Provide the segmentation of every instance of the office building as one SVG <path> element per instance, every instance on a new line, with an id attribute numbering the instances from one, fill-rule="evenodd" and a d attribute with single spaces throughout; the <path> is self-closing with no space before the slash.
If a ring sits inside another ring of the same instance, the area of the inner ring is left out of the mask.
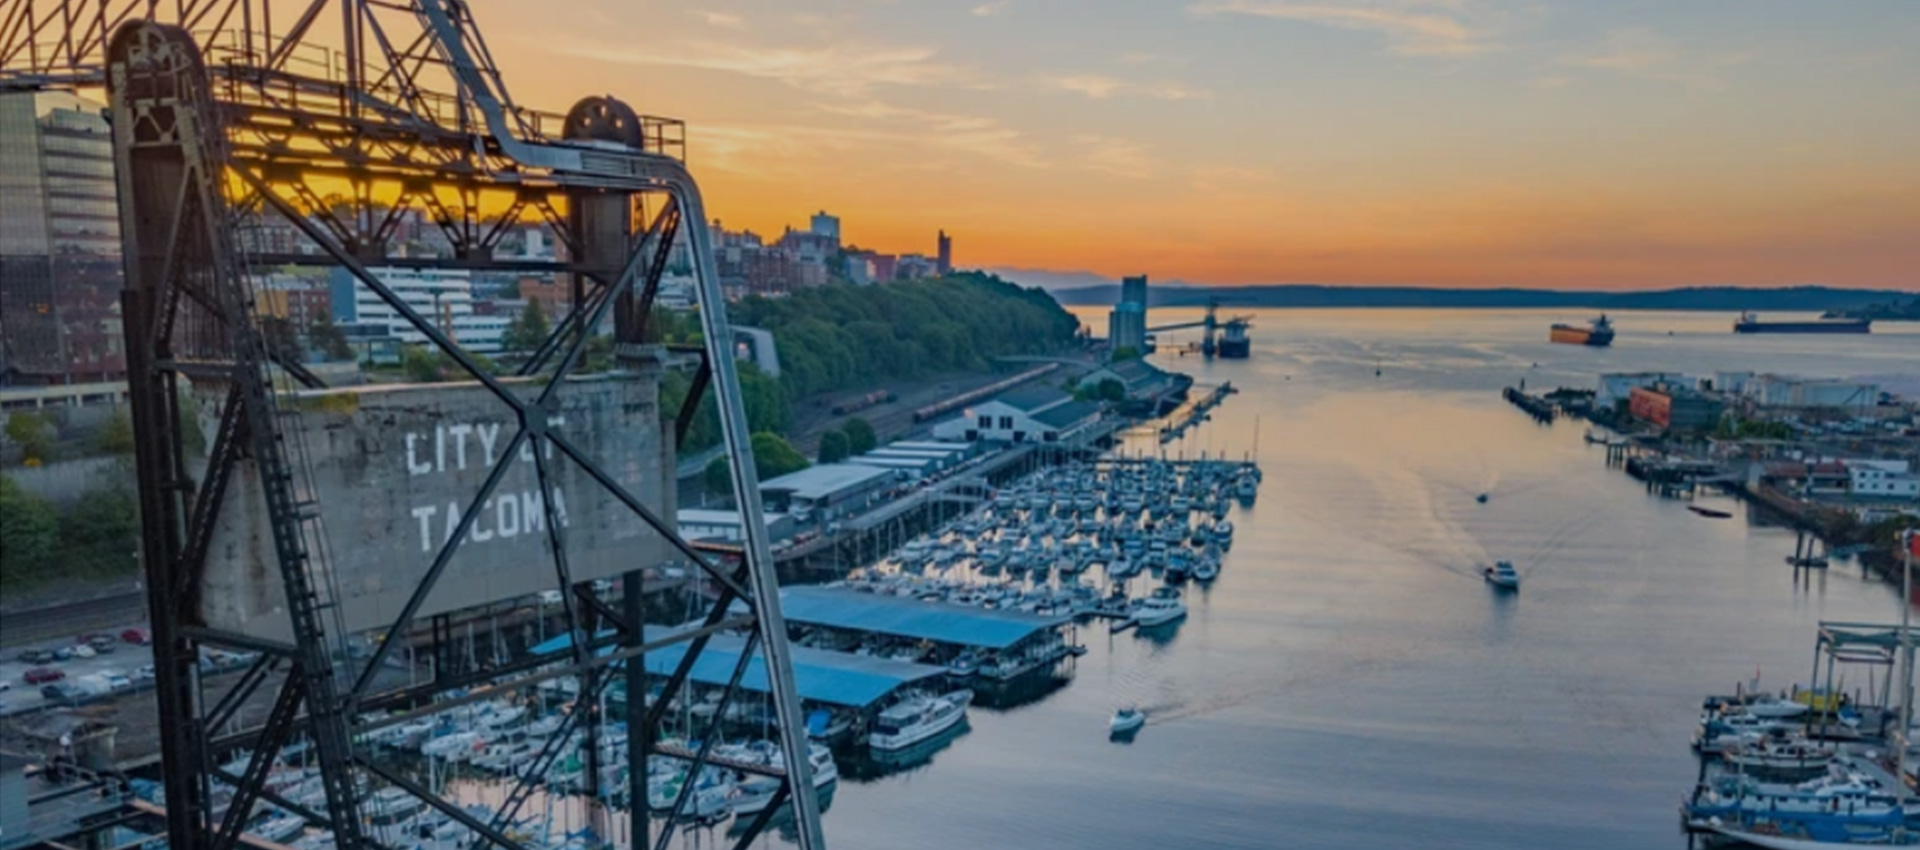
<path id="1" fill-rule="evenodd" d="M 441 269 L 411 269 L 382 267 L 369 270 L 412 309 L 469 351 L 488 353 L 501 351 L 504 333 L 511 322 L 511 317 L 478 315 L 474 309 L 473 285 L 468 271 Z M 369 288 L 359 283 L 346 269 L 336 267 L 331 274 L 331 303 L 335 321 L 355 342 L 372 342 L 387 339 L 406 344 L 424 344 L 427 337 Z"/>
<path id="2" fill-rule="evenodd" d="M 119 314 L 119 294 L 122 284 L 117 198 L 110 131 L 100 106 L 58 91 L 0 93 L 0 383 L 33 385 L 113 380 L 125 374 Z"/>

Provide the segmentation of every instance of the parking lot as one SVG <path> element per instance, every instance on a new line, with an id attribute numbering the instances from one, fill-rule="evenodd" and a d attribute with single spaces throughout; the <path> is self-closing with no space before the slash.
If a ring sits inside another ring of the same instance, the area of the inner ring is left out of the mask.
<path id="1" fill-rule="evenodd" d="M 151 680 L 141 681 L 134 678 L 139 670 L 152 664 L 152 652 L 149 646 L 130 644 L 118 639 L 118 629 L 111 634 L 116 635 L 110 652 L 96 654 L 91 658 L 78 657 L 39 664 L 22 662 L 18 656 L 22 649 L 13 650 L 0 660 L 0 681 L 5 681 L 5 689 L 0 691 L 0 715 L 12 715 L 39 710 L 51 702 L 42 694 L 42 685 L 26 683 L 23 678 L 28 670 L 40 667 L 56 669 L 65 674 L 62 683 L 71 683 L 83 677 L 118 675 L 127 677 L 132 686 L 128 690 L 151 686 Z M 77 642 L 57 643 L 41 643 L 30 648 L 48 650 L 74 646 Z M 66 701 L 54 700 L 54 704 L 65 705 Z"/>

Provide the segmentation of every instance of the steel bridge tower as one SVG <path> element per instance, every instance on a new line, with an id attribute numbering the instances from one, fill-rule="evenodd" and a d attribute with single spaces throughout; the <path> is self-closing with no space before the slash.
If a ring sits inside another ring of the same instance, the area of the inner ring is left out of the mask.
<path id="1" fill-rule="evenodd" d="M 760 655 L 780 741 L 781 763 L 725 765 L 777 778 L 779 791 L 737 840 L 743 848 L 787 805 L 801 848 L 823 847 L 805 734 L 753 463 L 732 340 L 699 188 L 684 164 L 683 124 L 638 113 L 613 97 L 587 97 L 562 117 L 517 107 L 463 0 L 10 0 L 0 7 L 0 90 L 104 89 L 113 127 L 126 281 L 123 312 L 142 524 L 141 556 L 150 598 L 171 850 L 231 850 L 256 802 L 267 799 L 332 831 L 341 850 L 386 846 L 366 825 L 372 796 L 415 795 L 459 825 L 471 849 L 523 850 L 508 828 L 578 732 L 590 789 L 601 781 L 599 741 L 624 724 L 632 843 L 667 847 L 696 783 L 686 781 L 667 816 L 648 816 L 648 757 L 683 759 L 698 777 L 751 659 Z M 289 396 L 324 386 L 321 379 L 265 337 L 255 287 L 268 268 L 333 266 L 387 307 L 502 411 L 512 437 L 441 543 L 403 575 L 422 575 L 368 653 L 347 652 L 341 595 L 329 571 L 337 550 L 325 523 L 341 494 L 316 490 Z M 674 417 L 675 439 L 684 438 L 702 394 L 712 389 L 746 535 L 736 564 L 697 549 L 571 431 L 553 424 L 561 389 L 580 376 L 594 329 L 611 324 L 616 358 L 648 357 L 648 317 L 671 250 L 681 239 L 690 250 L 704 341 L 688 402 Z M 544 569 L 560 594 L 571 654 L 522 658 L 404 686 L 381 681 L 438 587 L 461 580 L 455 557 L 515 456 L 533 458 L 545 513 Z M 490 814 L 449 803 L 373 752 L 372 738 L 399 721 L 565 676 L 577 681 L 580 699 Z M 554 481 L 559 464 L 596 484 L 634 527 L 649 527 L 718 589 L 699 624 L 670 633 L 643 629 L 641 562 L 624 571 L 617 600 L 599 597 L 573 572 Z M 381 267 L 560 273 L 571 285 L 570 307 L 521 366 L 504 372 L 478 358 L 373 271 Z M 223 628 L 202 612 L 203 581 L 221 523 L 254 512 L 288 637 L 280 640 Z M 711 728 L 690 730 L 697 749 L 664 745 L 657 734 L 712 635 L 730 629 L 747 635 Z M 321 811 L 278 795 L 266 782 L 276 754 L 299 733 L 311 743 L 325 787 Z M 554 260 L 498 259 L 495 248 L 522 221 L 551 227 L 560 248 Z M 224 690 L 200 679 L 196 664 L 205 646 L 257 651 L 258 661 Z M 393 243 L 408 215 L 429 219 L 452 249 L 452 257 L 409 257 Z M 643 656 L 676 644 L 684 651 L 658 693 L 648 695 Z M 278 687 L 263 723 L 233 732 L 239 706 Z M 630 696 L 621 717 L 604 716 L 594 698 L 619 679 Z M 295 230 L 308 250 L 292 251 L 261 235 Z M 250 750 L 244 771 L 221 768 L 223 754 Z M 187 387 L 224 389 L 214 402 L 194 403 Z M 234 789 L 220 817 L 214 779 Z M 194 430 L 208 436 L 203 459 L 190 446 Z"/>

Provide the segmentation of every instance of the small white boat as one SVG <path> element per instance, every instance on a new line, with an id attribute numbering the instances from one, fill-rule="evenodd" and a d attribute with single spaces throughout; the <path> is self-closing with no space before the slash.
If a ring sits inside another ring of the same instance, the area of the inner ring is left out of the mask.
<path id="1" fill-rule="evenodd" d="M 1110 721 L 1110 733 L 1118 735 L 1137 731 L 1146 723 L 1146 716 L 1144 712 L 1135 707 L 1126 707 L 1117 711 Z"/>
<path id="2" fill-rule="evenodd" d="M 1483 573 L 1485 580 L 1490 584 L 1499 589 L 1510 590 L 1517 590 L 1520 584 L 1520 576 L 1510 561 L 1497 561 L 1493 567 L 1486 568 Z"/>

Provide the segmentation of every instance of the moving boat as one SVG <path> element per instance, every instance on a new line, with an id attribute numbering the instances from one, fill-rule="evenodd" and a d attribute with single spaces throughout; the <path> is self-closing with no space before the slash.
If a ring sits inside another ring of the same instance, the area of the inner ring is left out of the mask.
<path id="1" fill-rule="evenodd" d="M 911 697 L 880 712 L 869 736 L 869 745 L 876 750 L 900 750 L 939 734 L 963 721 L 973 694 L 968 690 L 960 690 L 941 695 L 922 695 Z"/>
<path id="2" fill-rule="evenodd" d="M 1117 711 L 1110 721 L 1110 733 L 1116 735 L 1124 734 L 1136 731 L 1142 727 L 1146 721 L 1146 716 L 1144 712 L 1135 707 L 1130 706 Z"/>
<path id="3" fill-rule="evenodd" d="M 1155 590 L 1152 596 L 1142 602 L 1133 615 L 1134 620 L 1140 627 L 1150 627 L 1164 624 L 1186 617 L 1187 610 L 1178 590 L 1168 587 L 1160 587 Z"/>
<path id="4" fill-rule="evenodd" d="M 1691 505 L 1687 508 L 1698 515 L 1709 518 L 1721 519 L 1730 518 L 1732 513 L 1722 510 Z"/>
<path id="5" fill-rule="evenodd" d="M 1497 561 L 1493 567 L 1486 568 L 1483 572 L 1484 579 L 1498 589 L 1509 590 L 1517 590 L 1520 583 L 1520 576 L 1510 561 Z"/>
<path id="6" fill-rule="evenodd" d="M 1560 323 L 1552 325 L 1550 331 L 1550 341 L 1556 343 L 1584 345 L 1596 347 L 1608 346 L 1613 341 L 1614 332 L 1607 317 L 1604 314 L 1590 321 L 1586 327 Z"/>
<path id="7" fill-rule="evenodd" d="M 1481 504 L 1486 504 L 1489 500 L 1489 493 L 1481 492 L 1476 497 L 1476 501 Z"/>

